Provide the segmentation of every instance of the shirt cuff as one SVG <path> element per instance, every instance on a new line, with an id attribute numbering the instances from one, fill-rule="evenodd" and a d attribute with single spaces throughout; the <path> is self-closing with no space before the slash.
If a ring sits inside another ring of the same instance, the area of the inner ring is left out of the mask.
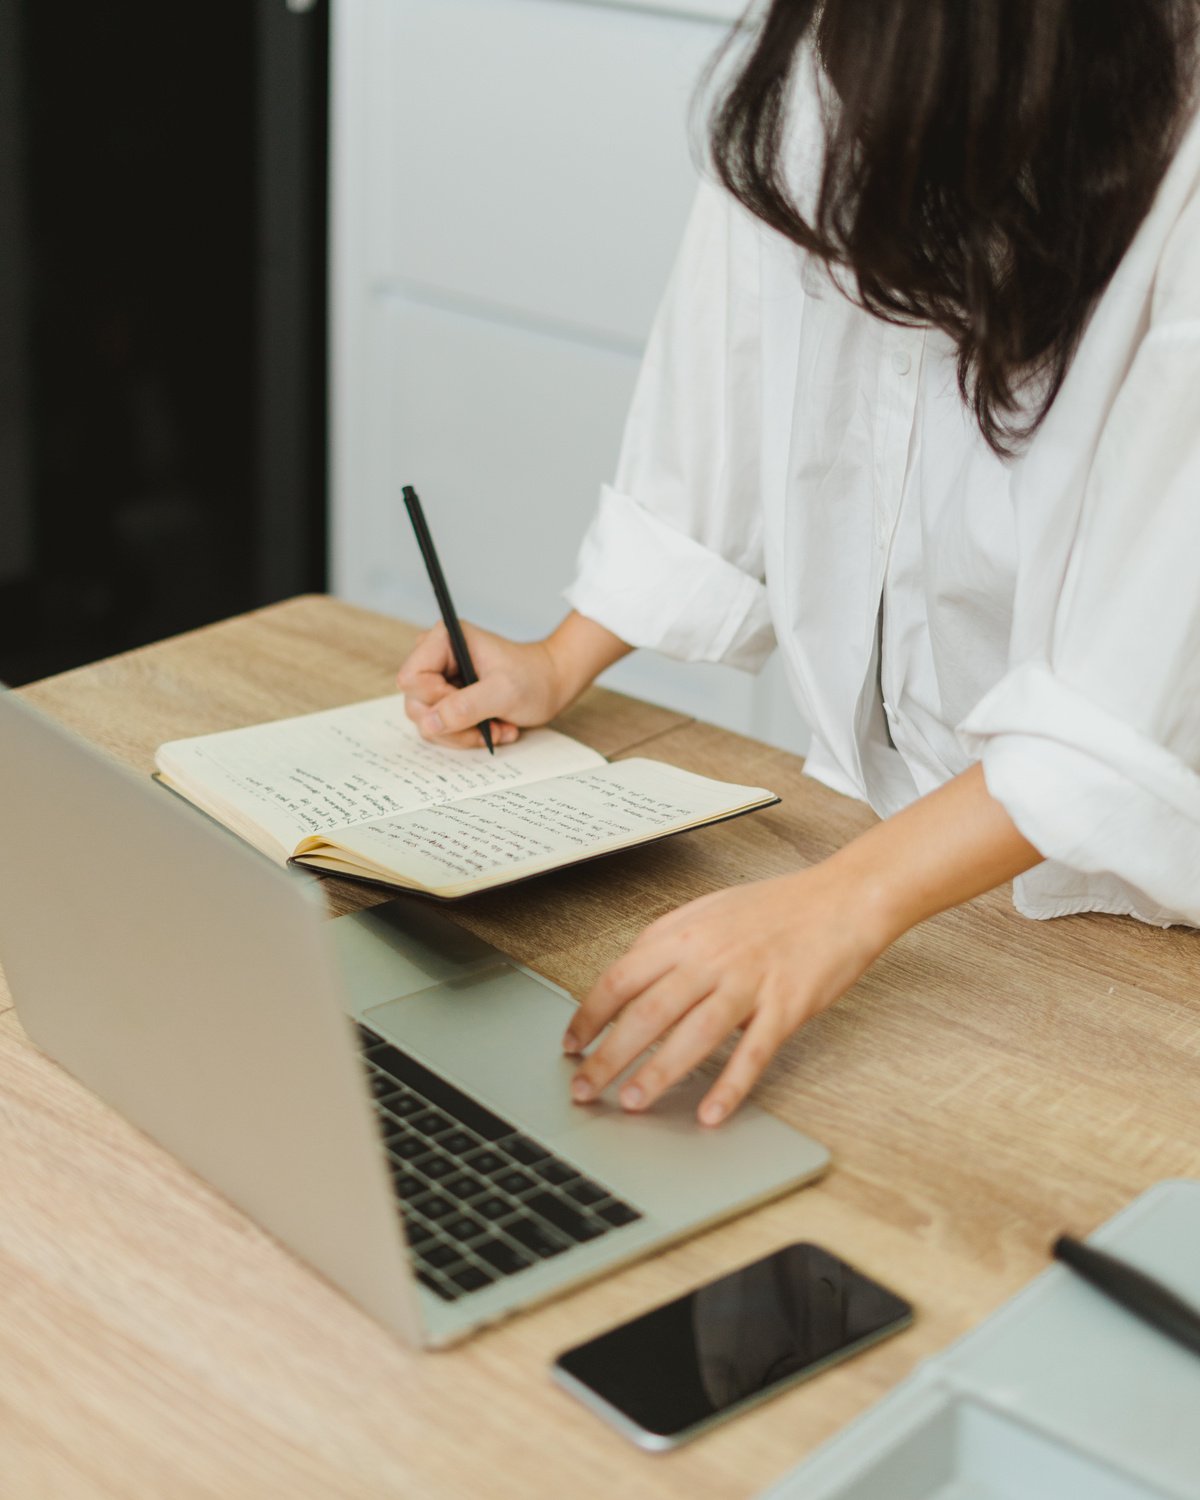
<path id="1" fill-rule="evenodd" d="M 679 660 L 718 662 L 752 671 L 760 669 L 776 644 L 764 584 L 698 541 L 668 525 L 630 497 L 604 485 L 598 512 L 581 545 L 576 581 L 564 592 L 570 606 L 601 624 L 631 646 L 651 648 Z"/>
<path id="2" fill-rule="evenodd" d="M 1151 920 L 1200 924 L 1200 775 L 1165 747 L 1062 682 L 1045 664 L 1027 664 L 1012 671 L 986 695 L 958 729 L 959 737 L 969 753 L 981 761 L 989 791 L 1004 807 L 1019 830 L 1049 860 L 1086 875 L 1117 878 L 1130 891 L 1129 910 L 1138 915 L 1152 910 Z M 1049 892 L 1057 877 L 1044 867 L 1032 884 Z"/>

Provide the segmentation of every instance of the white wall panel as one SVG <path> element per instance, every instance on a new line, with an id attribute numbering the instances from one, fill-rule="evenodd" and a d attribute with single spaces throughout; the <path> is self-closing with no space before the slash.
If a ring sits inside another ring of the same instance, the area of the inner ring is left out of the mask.
<path id="1" fill-rule="evenodd" d="M 685 126 L 691 92 L 726 29 L 722 26 L 600 6 L 513 0 L 393 0 L 386 8 L 389 57 L 384 191 L 390 207 L 387 243 L 371 256 L 377 273 L 636 344 L 643 340 L 673 258 L 695 183 Z"/>
<path id="2" fill-rule="evenodd" d="M 603 480 L 611 477 L 642 344 L 676 249 L 695 182 L 684 126 L 692 87 L 725 28 L 708 17 L 733 15 L 731 0 L 647 4 L 570 0 L 344 0 L 333 7 L 332 475 L 332 586 L 343 597 L 415 620 L 431 620 L 435 609 L 400 501 L 401 485 L 412 482 L 423 496 L 457 603 L 465 617 L 520 638 L 540 634 L 559 619 L 577 548 Z M 688 666 L 640 651 L 605 675 L 614 687 L 798 750 L 807 742 L 775 661 L 758 680 L 719 666 Z"/>
<path id="3" fill-rule="evenodd" d="M 616 8 L 672 15 L 687 18 L 697 18 L 723 21 L 730 23 L 740 20 L 747 8 L 746 0 L 553 0 L 553 3 L 577 4 L 586 3 L 611 6 Z"/>
<path id="4" fill-rule="evenodd" d="M 360 499 L 356 524 L 346 542 L 347 564 L 363 582 L 356 595 L 370 605 L 423 623 L 438 618 L 434 601 L 399 495 L 409 482 L 419 491 L 462 617 L 519 638 L 531 638 L 552 628 L 566 610 L 560 593 L 573 576 L 575 554 L 596 500 L 595 476 L 610 467 L 638 362 L 633 356 L 512 326 L 486 322 L 449 309 L 393 296 L 381 299 L 373 323 L 368 441 L 383 457 L 376 481 Z M 641 652 L 609 673 L 610 685 L 733 728 L 755 730 L 756 679 L 721 666 L 679 664 Z"/>
<path id="5" fill-rule="evenodd" d="M 460 613 L 496 629 L 531 635 L 549 630 L 565 611 L 560 592 L 570 580 L 580 536 L 596 500 L 597 477 L 611 466 L 638 360 L 633 356 L 391 295 L 380 300 L 371 335 L 379 379 L 370 393 L 372 446 L 377 445 L 383 461 L 369 493 L 359 496 L 359 523 L 346 541 L 347 565 L 366 582 L 371 602 L 417 608 L 426 619 L 437 612 L 399 495 L 404 482 L 419 490 Z"/>

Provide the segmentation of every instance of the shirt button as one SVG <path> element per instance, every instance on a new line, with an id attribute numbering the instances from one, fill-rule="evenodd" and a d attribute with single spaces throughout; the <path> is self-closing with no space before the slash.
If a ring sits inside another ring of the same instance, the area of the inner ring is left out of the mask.
<path id="1" fill-rule="evenodd" d="M 911 368 L 911 359 L 908 353 L 901 351 L 895 351 L 891 357 L 891 362 L 896 373 L 902 376 L 908 374 Z"/>

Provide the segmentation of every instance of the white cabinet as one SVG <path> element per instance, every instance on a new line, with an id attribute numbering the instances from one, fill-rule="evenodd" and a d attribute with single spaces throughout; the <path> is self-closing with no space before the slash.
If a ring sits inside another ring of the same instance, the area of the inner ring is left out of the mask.
<path id="1" fill-rule="evenodd" d="M 558 618 L 578 543 L 603 480 L 610 478 L 641 348 L 673 257 L 696 180 L 688 140 L 690 96 L 738 8 L 726 0 L 640 6 L 580 0 L 346 0 L 333 6 L 332 307 L 332 550 L 334 590 L 351 600 L 418 619 L 433 619 L 435 609 L 398 497 L 404 482 L 421 492 L 458 606 L 465 617 L 520 637 L 542 633 Z M 629 691 L 797 748 L 804 732 L 780 702 L 787 692 L 773 667 L 757 680 L 722 668 L 686 667 L 640 652 L 605 678 Z"/>
<path id="2" fill-rule="evenodd" d="M 637 361 L 633 354 L 555 336 L 544 331 L 391 296 L 379 298 L 371 334 L 379 380 L 367 397 L 378 435 L 379 493 L 384 512 L 372 554 L 362 551 L 359 564 L 373 604 L 401 597 L 426 617 L 435 606 L 399 495 L 403 483 L 412 482 L 425 497 L 443 566 L 463 615 L 509 634 L 528 635 L 548 632 L 566 610 L 560 592 L 572 573 L 579 532 L 594 502 L 594 476 L 610 467 Z"/>
<path id="3" fill-rule="evenodd" d="M 673 255 L 694 181 L 683 127 L 693 84 L 723 33 L 718 26 L 557 0 L 387 0 L 385 48 L 392 62 L 384 128 L 386 139 L 385 207 L 375 273 L 507 312 L 553 321 L 581 334 L 641 344 Z"/>

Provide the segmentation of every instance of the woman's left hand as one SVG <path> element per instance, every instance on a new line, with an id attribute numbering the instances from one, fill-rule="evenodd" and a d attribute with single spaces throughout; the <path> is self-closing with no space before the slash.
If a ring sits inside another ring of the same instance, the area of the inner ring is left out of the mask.
<path id="1" fill-rule="evenodd" d="M 715 1126 L 738 1107 L 782 1042 L 803 1023 L 821 1012 L 852 985 L 886 946 L 893 934 L 874 915 L 861 881 L 846 876 L 835 859 L 792 874 L 717 892 L 691 902 L 652 923 L 623 957 L 609 967 L 584 1000 L 563 1041 L 567 1053 L 580 1052 L 617 1016 L 612 1032 L 574 1075 L 572 1094 L 579 1103 L 593 1099 L 654 1042 L 662 1043 L 622 1087 L 619 1101 L 629 1110 L 644 1110 L 740 1027 L 742 1038 L 699 1107 L 699 1119 Z"/>
<path id="2" fill-rule="evenodd" d="M 1040 863 L 1042 856 L 988 791 L 982 766 L 978 763 L 859 836 L 826 860 L 800 872 L 718 892 L 685 905 L 649 926 L 626 954 L 605 972 L 579 1009 L 563 1041 L 566 1052 L 580 1052 L 616 1017 L 612 1032 L 581 1066 L 573 1082 L 573 1095 L 580 1103 L 594 1098 L 656 1040 L 663 1043 L 621 1089 L 621 1103 L 631 1110 L 646 1108 L 739 1028 L 745 1033 L 697 1112 L 703 1124 L 717 1124 L 738 1106 L 785 1038 L 843 994 L 898 935 L 930 916 L 983 893 Z"/>

